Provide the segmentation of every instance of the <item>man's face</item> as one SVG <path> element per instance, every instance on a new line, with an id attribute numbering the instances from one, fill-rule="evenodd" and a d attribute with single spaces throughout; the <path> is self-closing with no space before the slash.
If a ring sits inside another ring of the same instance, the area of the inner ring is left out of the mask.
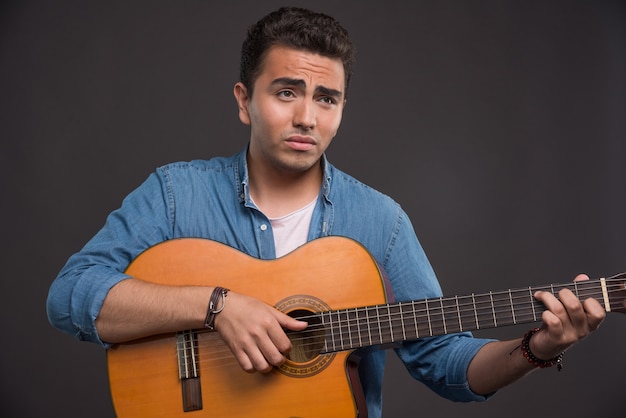
<path id="1" fill-rule="evenodd" d="M 268 52 L 262 63 L 261 72 L 255 83 L 252 97 L 250 97 L 244 85 L 238 82 L 235 88 L 235 95 L 238 101 L 240 121 L 251 126 L 251 136 L 249 154 L 252 163 L 265 166 L 263 168 L 285 173 L 302 173 L 314 167 L 335 136 L 340 125 L 345 101 L 344 69 L 341 61 L 308 52 L 280 46 L 274 46 Z"/>

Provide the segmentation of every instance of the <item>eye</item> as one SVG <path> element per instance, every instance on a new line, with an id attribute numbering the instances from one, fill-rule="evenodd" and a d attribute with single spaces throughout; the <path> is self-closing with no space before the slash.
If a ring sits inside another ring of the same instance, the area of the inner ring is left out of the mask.
<path id="1" fill-rule="evenodd" d="M 295 97 L 295 95 L 293 91 L 289 90 L 281 90 L 277 92 L 277 96 L 281 98 L 291 98 Z"/>
<path id="2" fill-rule="evenodd" d="M 325 104 L 330 105 L 334 105 L 338 102 L 333 97 L 329 96 L 321 96 L 319 100 Z"/>

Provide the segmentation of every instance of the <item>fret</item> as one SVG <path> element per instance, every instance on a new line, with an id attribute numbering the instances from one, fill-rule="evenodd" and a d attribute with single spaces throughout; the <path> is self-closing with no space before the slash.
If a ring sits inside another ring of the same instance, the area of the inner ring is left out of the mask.
<path id="1" fill-rule="evenodd" d="M 497 322 L 495 308 L 493 300 L 493 295 L 491 291 L 490 290 L 489 296 L 492 310 L 492 314 L 494 323 L 494 327 L 497 327 Z"/>
<path id="2" fill-rule="evenodd" d="M 380 326 L 381 328 L 381 343 L 386 343 L 394 341 L 394 328 L 392 322 L 392 315 L 390 305 L 381 305 L 379 309 L 382 309 L 381 322 Z"/>
<path id="3" fill-rule="evenodd" d="M 387 305 L 387 322 L 389 325 L 389 336 L 391 340 L 391 342 L 395 341 L 393 337 L 393 332 L 394 330 L 391 312 L 391 306 L 389 305 Z"/>
<path id="4" fill-rule="evenodd" d="M 460 321 L 458 302 L 457 298 L 441 298 L 440 301 L 442 307 L 444 326 L 444 333 L 452 333 L 462 331 L 462 325 Z"/>
<path id="5" fill-rule="evenodd" d="M 446 323 L 445 314 L 445 310 L 443 302 L 443 298 L 441 298 L 439 299 L 441 310 L 441 316 L 443 328 L 443 333 L 446 334 L 448 333 Z"/>
<path id="6" fill-rule="evenodd" d="M 531 287 L 530 286 L 528 287 L 530 302 L 531 300 L 532 313 L 534 322 L 535 321 L 537 321 L 537 314 L 535 308 L 535 304 L 532 302 L 535 300 L 534 297 L 534 293 Z"/>
<path id="7" fill-rule="evenodd" d="M 511 325 L 516 323 L 514 318 L 514 314 L 512 310 L 512 306 L 510 302 L 510 298 L 509 296 L 510 290 L 507 292 L 492 293 L 493 305 L 495 314 L 497 317 L 497 321 L 496 326 Z"/>
<path id="8" fill-rule="evenodd" d="M 515 315 L 515 310 L 513 302 L 513 299 L 511 290 L 509 288 L 508 292 L 509 296 L 509 302 L 511 310 L 513 324 L 515 324 L 517 323 Z"/>
<path id="9" fill-rule="evenodd" d="M 472 300 L 472 304 L 474 312 L 475 323 L 476 327 L 475 329 L 480 329 L 480 326 L 478 318 L 478 314 L 476 306 L 476 302 L 474 293 L 472 293 L 471 296 Z"/>
<path id="10" fill-rule="evenodd" d="M 328 336 L 330 335 L 332 336 L 331 326 L 331 325 L 327 324 L 328 321 L 324 321 L 327 313 L 330 315 L 331 314 L 327 312 L 321 312 L 320 315 L 320 324 L 324 330 L 328 330 L 328 331 L 325 335 L 323 352 L 327 353 L 331 351 L 329 345 L 329 340 Z"/>
<path id="11" fill-rule="evenodd" d="M 477 329 L 486 328 L 492 328 L 496 326 L 494 319 L 490 295 L 488 294 L 478 294 L 474 295 L 474 299 L 476 307 L 475 313 L 476 317 L 476 320 L 478 324 Z"/>
<path id="12" fill-rule="evenodd" d="M 389 320 L 388 305 L 378 305 L 377 309 L 378 315 L 378 319 L 377 323 L 379 332 L 379 339 L 378 343 L 382 344 L 388 341 L 388 333 L 390 329 L 388 331 L 389 325 Z"/>
<path id="13" fill-rule="evenodd" d="M 337 351 L 337 343 L 335 337 L 335 329 L 333 318 L 333 311 L 329 311 L 329 332 L 331 336 L 332 350 L 330 351 Z"/>
<path id="14" fill-rule="evenodd" d="M 431 336 L 440 334 L 445 333 L 445 324 L 443 320 L 443 312 L 441 303 L 441 299 L 430 299 L 425 301 L 426 310 L 428 318 L 429 328 Z"/>
<path id="15" fill-rule="evenodd" d="M 428 334 L 432 336 L 433 335 L 432 322 L 430 314 L 430 310 L 428 306 L 428 301 L 424 301 L 425 313 L 426 311 L 427 317 L 427 321 L 429 332 Z"/>
<path id="16" fill-rule="evenodd" d="M 423 301 L 415 301 L 412 303 L 414 314 L 415 323 L 416 331 L 416 335 L 423 337 L 429 336 L 433 335 L 430 314 L 426 301 L 422 300 Z"/>
<path id="17" fill-rule="evenodd" d="M 347 321 L 346 326 L 348 333 L 347 338 L 348 336 L 348 344 L 350 348 L 358 347 L 358 345 L 354 344 L 354 339 L 355 335 L 358 336 L 358 326 L 357 319 L 356 315 L 350 313 L 355 311 L 355 309 L 347 309 L 346 312 L 346 319 Z"/>
<path id="18" fill-rule="evenodd" d="M 369 346 L 373 345 L 372 338 L 371 328 L 370 323 L 371 323 L 369 315 L 369 309 L 367 308 L 365 308 L 365 312 L 366 316 L 365 319 L 367 323 L 367 332 L 368 336 Z"/>
<path id="19" fill-rule="evenodd" d="M 582 301 L 588 297 L 593 297 L 601 299 L 601 279 L 597 283 L 588 283 L 589 281 L 574 282 L 570 284 L 561 287 L 561 289 L 566 288 L 570 290 L 576 295 L 578 299 Z M 598 291 L 598 284 L 600 285 L 599 292 Z"/>
<path id="20" fill-rule="evenodd" d="M 459 305 L 459 301 L 458 296 L 455 296 L 455 301 L 457 313 L 457 317 L 459 322 L 460 331 L 463 331 L 463 326 L 460 309 Z"/>
<path id="21" fill-rule="evenodd" d="M 333 339 L 332 338 L 333 351 L 339 351 L 341 344 L 341 338 L 340 340 L 341 332 L 340 325 L 338 319 L 340 313 L 336 312 L 331 312 L 330 318 L 330 322 L 331 326 Z"/>
<path id="22" fill-rule="evenodd" d="M 361 346 L 359 343 L 359 333 L 360 335 L 359 329 L 358 316 L 356 308 L 351 308 L 346 311 L 348 319 L 347 327 L 349 331 L 348 336 L 349 334 L 349 345 L 353 348 L 357 348 Z"/>
<path id="23" fill-rule="evenodd" d="M 342 350 L 344 350 L 351 347 L 351 337 L 349 324 L 350 324 L 348 310 L 344 310 L 340 312 L 339 318 L 341 334 Z M 341 314 L 343 311 L 344 317 L 343 321 Z"/>
<path id="24" fill-rule="evenodd" d="M 378 330 L 378 336 L 379 340 L 378 343 L 381 344 L 383 343 L 383 340 L 381 326 L 380 327 L 381 322 L 380 317 L 379 306 L 377 306 L 376 308 L 375 306 L 376 312 L 376 322 Z"/>
<path id="25" fill-rule="evenodd" d="M 394 313 L 394 315 L 392 323 L 392 327 L 398 329 L 399 333 L 399 338 L 394 339 L 398 341 L 403 341 L 407 340 L 407 336 L 405 326 L 405 320 L 402 306 L 402 302 L 397 305 L 397 313 Z M 395 326 L 393 325 L 400 323 L 400 327 Z"/>
<path id="26" fill-rule="evenodd" d="M 405 306 L 404 310 L 401 306 L 400 312 L 402 319 L 402 326 L 403 338 L 406 340 L 410 338 L 417 338 L 417 335 L 411 332 L 411 328 L 406 328 L 409 324 L 408 320 L 410 319 L 408 318 L 414 318 L 413 312 L 411 311 L 409 307 L 405 304 Z M 408 309 L 409 314 L 405 313 L 407 309 Z"/>
<path id="27" fill-rule="evenodd" d="M 459 314 L 458 314 L 459 320 L 461 324 L 461 331 L 469 331 L 474 330 L 479 328 L 477 312 L 476 311 L 476 302 L 473 294 L 469 296 L 457 297 Z"/>
<path id="28" fill-rule="evenodd" d="M 337 313 L 337 328 L 339 332 L 338 338 L 340 347 L 340 350 L 344 350 L 350 347 L 346 346 L 347 331 L 346 326 L 346 321 L 342 318 L 342 314 L 346 314 L 344 310 L 338 310 Z"/>
<path id="29" fill-rule="evenodd" d="M 416 302 L 415 301 L 411 301 L 412 315 L 414 328 L 415 330 L 415 338 L 419 338 L 420 336 L 419 328 L 419 324 L 417 320 L 416 310 L 415 306 Z"/>
<path id="30" fill-rule="evenodd" d="M 503 317 L 503 322 L 502 325 L 508 325 L 527 322 L 535 322 L 537 317 L 536 315 L 535 304 L 537 302 L 532 295 L 533 293 L 532 288 L 526 289 L 510 290 L 509 308 L 511 311 L 511 317 Z M 508 321 L 504 320 L 504 319 L 508 319 Z"/>
<path id="31" fill-rule="evenodd" d="M 329 352 L 341 351 L 350 348 L 350 322 L 348 310 L 338 310 L 326 312 L 328 318 L 324 326 L 327 331 L 326 344 L 329 348 Z M 324 325 L 324 315 L 322 315 L 322 322 Z"/>
<path id="32" fill-rule="evenodd" d="M 394 334 L 395 341 L 403 341 L 418 338 L 413 330 L 414 320 L 414 313 L 411 309 L 411 305 L 407 302 L 401 302 L 397 304 L 396 309 L 393 309 L 394 313 L 394 317 L 393 323 L 396 330 Z"/>
<path id="33" fill-rule="evenodd" d="M 559 292 L 563 289 L 568 289 L 574 293 L 577 291 L 573 288 L 577 285 L 575 283 L 571 283 L 569 284 L 565 284 L 555 285 L 551 284 L 550 286 L 550 290 L 553 295 L 557 298 L 559 298 Z"/>
<path id="34" fill-rule="evenodd" d="M 358 310 L 359 312 L 359 308 L 355 308 L 355 330 L 358 336 L 358 345 L 359 347 L 363 347 L 362 335 L 361 326 L 361 319 L 360 321 Z"/>
<path id="35" fill-rule="evenodd" d="M 334 319 L 332 323 L 335 331 L 335 338 L 336 350 L 339 351 L 343 350 L 343 334 L 341 318 L 341 311 L 335 311 Z"/>

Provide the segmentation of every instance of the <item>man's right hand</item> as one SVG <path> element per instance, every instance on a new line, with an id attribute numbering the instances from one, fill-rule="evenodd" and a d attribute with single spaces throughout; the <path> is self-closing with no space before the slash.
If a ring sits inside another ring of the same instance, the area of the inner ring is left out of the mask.
<path id="1" fill-rule="evenodd" d="M 273 307 L 257 299 L 230 291 L 227 300 L 224 310 L 215 317 L 215 328 L 232 352 L 243 370 L 251 373 L 257 371 L 264 373 L 271 371 L 274 366 L 279 366 L 285 362 L 287 353 L 291 350 L 292 345 L 283 328 L 295 331 L 303 330 L 308 326 L 306 322 L 297 320 L 279 311 Z"/>

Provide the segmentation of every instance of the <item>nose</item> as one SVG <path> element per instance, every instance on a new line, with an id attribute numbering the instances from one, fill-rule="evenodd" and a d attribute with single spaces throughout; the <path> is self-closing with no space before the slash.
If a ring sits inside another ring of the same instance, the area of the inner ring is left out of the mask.
<path id="1" fill-rule="evenodd" d="M 293 121 L 294 126 L 301 129 L 308 130 L 313 129 L 316 125 L 316 115 L 315 110 L 314 103 L 308 100 L 302 100 L 297 104 L 294 112 Z"/>

